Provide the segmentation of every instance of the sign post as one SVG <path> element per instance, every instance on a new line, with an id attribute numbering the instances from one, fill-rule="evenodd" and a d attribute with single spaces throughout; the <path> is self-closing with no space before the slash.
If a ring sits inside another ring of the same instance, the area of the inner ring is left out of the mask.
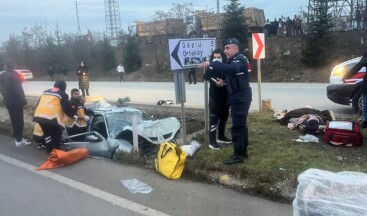
<path id="1" fill-rule="evenodd" d="M 253 55 L 253 59 L 256 59 L 257 61 L 258 82 L 259 109 L 259 111 L 260 113 L 262 109 L 261 92 L 261 63 L 260 59 L 264 59 L 265 57 L 265 46 L 264 33 L 253 33 L 252 35 Z"/>
<path id="2" fill-rule="evenodd" d="M 201 62 L 209 60 L 210 55 L 214 51 L 216 44 L 216 40 L 212 38 L 192 38 L 188 39 L 169 39 L 169 47 L 171 68 L 174 72 L 175 90 L 176 100 L 176 104 L 181 103 L 182 132 L 182 145 L 186 145 L 186 127 L 185 110 L 184 103 L 186 102 L 185 83 L 185 69 L 193 68 L 198 66 Z M 207 106 L 207 102 L 205 102 L 205 106 Z M 208 113 L 205 114 L 208 115 Z"/>

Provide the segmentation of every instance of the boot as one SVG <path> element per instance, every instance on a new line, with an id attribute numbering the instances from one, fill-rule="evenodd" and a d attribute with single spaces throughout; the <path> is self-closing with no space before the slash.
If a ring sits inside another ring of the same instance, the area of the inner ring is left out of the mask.
<path id="1" fill-rule="evenodd" d="M 220 149 L 220 145 L 217 144 L 216 140 L 215 136 L 216 138 L 216 130 L 214 130 L 210 132 L 209 135 L 209 139 L 210 145 L 209 143 L 209 148 L 216 150 L 219 150 Z"/>
<path id="2" fill-rule="evenodd" d="M 245 160 L 248 159 L 248 154 L 246 150 L 240 150 L 239 152 L 238 150 L 238 155 Z"/>
<path id="3" fill-rule="evenodd" d="M 235 164 L 238 163 L 243 163 L 244 161 L 245 160 L 241 157 L 235 154 L 234 153 L 231 157 L 223 161 L 224 164 L 229 165 Z"/>
<path id="4" fill-rule="evenodd" d="M 227 165 L 230 165 L 238 163 L 243 163 L 248 157 L 247 151 L 245 150 L 238 150 L 236 151 L 235 151 L 233 155 L 228 159 L 224 160 L 223 163 Z"/>

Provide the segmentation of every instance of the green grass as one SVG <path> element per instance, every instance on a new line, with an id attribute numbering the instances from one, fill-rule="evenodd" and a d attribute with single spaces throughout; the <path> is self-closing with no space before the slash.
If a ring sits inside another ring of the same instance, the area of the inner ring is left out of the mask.
<path id="1" fill-rule="evenodd" d="M 184 172 L 182 178 L 198 181 L 214 182 L 218 184 L 218 176 L 225 174 L 229 175 L 233 181 L 229 186 L 241 191 L 245 191 L 278 201 L 291 201 L 294 197 L 296 191 L 298 175 L 309 168 L 316 168 L 335 172 L 344 171 L 354 171 L 367 173 L 367 150 L 366 143 L 360 147 L 348 148 L 331 146 L 321 141 L 321 135 L 319 135 L 320 143 L 300 143 L 293 140 L 298 138 L 299 135 L 305 135 L 297 130 L 290 130 L 285 126 L 280 124 L 272 117 L 272 113 L 252 113 L 249 117 L 248 121 L 249 129 L 249 159 L 245 163 L 228 166 L 221 162 L 232 155 L 233 149 L 231 145 L 222 145 L 222 149 L 218 151 L 212 150 L 208 148 L 208 135 L 204 134 L 198 135 L 193 138 L 201 143 L 202 147 L 195 153 L 194 157 L 188 157 L 185 166 Z M 142 163 L 142 158 L 138 158 L 125 155 L 117 157 L 119 162 L 140 165 L 144 165 L 149 167 L 153 167 L 153 160 L 151 158 Z M 230 137 L 230 125 L 227 125 L 227 136 Z M 338 155 L 344 160 L 338 160 Z"/>
<path id="2" fill-rule="evenodd" d="M 229 166 L 223 164 L 222 161 L 230 156 L 233 152 L 233 148 L 229 146 L 218 151 L 211 150 L 207 147 L 208 141 L 206 137 L 200 137 L 204 146 L 193 157 L 187 160 L 185 174 L 191 177 L 205 178 L 211 172 L 218 172 L 228 174 L 234 178 L 245 183 L 241 185 L 241 189 L 254 192 L 272 199 L 291 200 L 297 187 L 297 176 L 304 171 L 310 168 L 314 168 L 327 170 L 335 172 L 349 170 L 347 171 L 367 172 L 367 149 L 365 145 L 357 148 L 347 148 L 330 146 L 321 141 L 321 135 L 319 143 L 299 143 L 291 139 L 297 139 L 299 135 L 305 135 L 296 130 L 291 130 L 275 121 L 270 113 L 256 113 L 250 115 L 248 120 L 249 128 L 249 158 L 245 163 Z M 343 160 L 338 160 L 337 156 L 343 157 Z"/>

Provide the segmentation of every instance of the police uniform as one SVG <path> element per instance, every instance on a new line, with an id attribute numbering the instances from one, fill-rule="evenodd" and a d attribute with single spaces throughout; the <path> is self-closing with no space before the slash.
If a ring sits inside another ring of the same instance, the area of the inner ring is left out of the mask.
<path id="1" fill-rule="evenodd" d="M 66 85 L 65 81 L 55 81 L 54 88 L 44 91 L 39 100 L 34 116 L 33 121 L 39 124 L 44 134 L 45 144 L 49 153 L 55 148 L 60 150 L 62 132 L 65 128 L 65 114 L 72 117 L 76 114 L 70 107 L 68 99 L 68 95 L 65 93 Z"/>
<path id="2" fill-rule="evenodd" d="M 252 93 L 251 88 L 249 84 L 249 80 L 248 67 L 247 62 L 245 58 L 242 53 L 238 53 L 228 60 L 227 65 L 219 62 L 213 62 L 209 65 L 215 70 L 221 71 L 226 77 L 226 84 L 228 92 L 228 103 L 231 108 L 232 127 L 231 131 L 232 135 L 232 142 L 234 146 L 234 153 L 232 157 L 224 161 L 225 164 L 230 164 L 242 162 L 247 158 L 248 137 L 247 118 L 252 99 Z M 228 44 L 235 44 L 240 45 L 237 39 L 230 38 L 225 42 L 224 47 Z"/>

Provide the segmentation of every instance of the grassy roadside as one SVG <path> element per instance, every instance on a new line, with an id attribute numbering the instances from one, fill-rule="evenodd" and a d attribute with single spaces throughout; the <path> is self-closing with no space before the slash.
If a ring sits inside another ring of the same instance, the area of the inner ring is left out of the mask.
<path id="1" fill-rule="evenodd" d="M 300 143 L 293 140 L 298 138 L 299 135 L 305 135 L 296 130 L 290 130 L 285 126 L 281 125 L 273 118 L 272 113 L 252 113 L 249 117 L 249 158 L 245 163 L 229 166 L 223 164 L 222 161 L 230 156 L 233 152 L 232 146 L 228 145 L 222 145 L 222 149 L 218 151 L 212 150 L 208 148 L 208 139 L 206 134 L 200 134 L 192 137 L 203 145 L 192 158 L 188 158 L 186 162 L 184 173 L 182 177 L 190 180 L 220 183 L 240 191 L 244 191 L 278 201 L 289 201 L 293 200 L 296 191 L 298 175 L 309 168 L 316 168 L 335 172 L 344 171 L 354 171 L 367 173 L 367 147 L 365 142 L 362 147 L 352 148 L 336 147 L 328 145 L 321 141 L 321 135 L 319 143 Z M 125 163 L 133 163 L 153 167 L 151 159 L 147 161 L 143 159 L 124 155 L 120 155 L 117 159 Z"/>
<path id="2" fill-rule="evenodd" d="M 233 151 L 231 146 L 225 147 L 219 151 L 210 150 L 206 145 L 192 158 L 187 161 L 186 173 L 194 173 L 194 176 L 210 176 L 210 173 L 225 173 L 231 176 L 232 182 L 231 186 L 241 190 L 252 192 L 265 196 L 272 199 L 288 201 L 294 198 L 297 185 L 297 176 L 304 171 L 310 168 L 314 168 L 327 170 L 335 172 L 342 171 L 354 171 L 367 173 L 367 147 L 365 141 L 363 147 L 353 148 L 347 148 L 330 146 L 321 141 L 321 135 L 319 143 L 299 143 L 291 139 L 297 139 L 299 135 L 305 135 L 296 130 L 290 130 L 285 126 L 281 125 L 272 117 L 272 113 L 252 113 L 249 117 L 249 158 L 245 163 L 231 166 L 224 165 L 222 161 L 231 155 Z M 202 137 L 201 143 L 208 143 L 207 137 Z"/>
<path id="3" fill-rule="evenodd" d="M 249 128 L 249 158 L 245 163 L 229 166 L 223 164 L 222 161 L 227 158 L 232 154 L 233 150 L 232 146 L 224 144 L 221 150 L 215 151 L 208 148 L 208 136 L 204 133 L 197 133 L 191 138 L 200 142 L 202 146 L 192 158 L 188 158 L 182 178 L 191 180 L 218 183 L 220 178 L 222 184 L 240 191 L 245 191 L 249 193 L 260 195 L 270 199 L 281 201 L 291 201 L 294 197 L 297 185 L 297 176 L 304 171 L 310 168 L 315 168 L 327 170 L 335 172 L 342 171 L 354 171 L 367 173 L 367 151 L 366 140 L 362 147 L 354 148 L 340 148 L 328 145 L 321 141 L 318 143 L 301 143 L 293 141 L 292 139 L 297 139 L 299 135 L 304 135 L 296 130 L 289 130 L 285 126 L 281 125 L 273 118 L 272 113 L 251 113 L 248 120 Z M 134 155 L 120 154 L 115 158 L 118 162 L 153 168 L 153 164 L 154 158 L 145 158 Z M 25 129 L 24 133 L 27 138 L 31 138 L 33 129 L 32 118 L 36 101 L 28 99 L 29 106 L 25 114 Z M 1 116 L 0 133 L 9 135 L 11 132 L 11 127 L 5 107 L 0 106 Z M 230 138 L 230 125 L 227 125 L 227 134 Z M 163 112 L 168 113 L 168 107 Z M 229 178 L 222 178 L 227 174 Z M 363 135 L 367 136 L 365 130 Z"/>

